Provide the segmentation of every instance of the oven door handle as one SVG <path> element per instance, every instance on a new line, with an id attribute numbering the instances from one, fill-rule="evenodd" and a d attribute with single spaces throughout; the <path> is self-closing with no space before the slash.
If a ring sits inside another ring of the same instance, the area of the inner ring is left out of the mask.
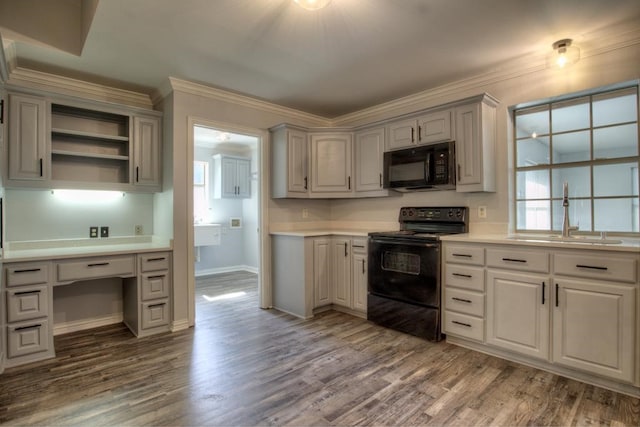
<path id="1" fill-rule="evenodd" d="M 411 239 L 406 239 L 395 237 L 393 238 L 373 238 L 370 240 L 370 244 L 391 245 L 398 245 L 419 247 L 426 248 L 440 248 L 440 242 L 426 241 L 419 241 Z"/>

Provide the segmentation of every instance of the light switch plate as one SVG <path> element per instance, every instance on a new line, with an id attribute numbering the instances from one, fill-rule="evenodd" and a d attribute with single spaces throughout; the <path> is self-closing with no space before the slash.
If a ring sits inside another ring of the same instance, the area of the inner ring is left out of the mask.
<path id="1" fill-rule="evenodd" d="M 103 238 L 109 237 L 109 227 L 107 226 L 101 226 L 100 229 L 100 237 Z"/>

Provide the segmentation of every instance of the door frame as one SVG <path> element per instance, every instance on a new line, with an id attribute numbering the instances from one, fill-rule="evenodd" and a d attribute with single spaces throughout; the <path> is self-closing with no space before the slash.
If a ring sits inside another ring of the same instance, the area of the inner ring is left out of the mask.
<path id="1" fill-rule="evenodd" d="M 189 159 L 187 167 L 188 190 L 187 199 L 187 223 L 188 227 L 187 238 L 188 248 L 187 252 L 188 274 L 187 286 L 188 302 L 188 318 L 189 326 L 195 326 L 195 264 L 194 241 L 193 190 L 194 130 L 194 126 L 199 126 L 211 128 L 225 132 L 241 134 L 258 138 L 258 170 L 259 190 L 258 199 L 259 247 L 260 252 L 259 256 L 258 277 L 259 308 L 272 308 L 271 262 L 270 241 L 268 232 L 269 172 L 269 135 L 267 131 L 260 129 L 248 127 L 196 117 L 188 116 L 188 124 L 187 158 Z"/>

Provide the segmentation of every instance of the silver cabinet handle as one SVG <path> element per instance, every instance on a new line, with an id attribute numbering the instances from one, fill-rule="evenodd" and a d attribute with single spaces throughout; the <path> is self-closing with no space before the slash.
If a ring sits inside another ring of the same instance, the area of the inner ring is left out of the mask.
<path id="1" fill-rule="evenodd" d="M 472 303 L 472 301 L 467 299 L 464 299 L 456 297 L 452 297 L 453 300 L 466 303 Z"/>

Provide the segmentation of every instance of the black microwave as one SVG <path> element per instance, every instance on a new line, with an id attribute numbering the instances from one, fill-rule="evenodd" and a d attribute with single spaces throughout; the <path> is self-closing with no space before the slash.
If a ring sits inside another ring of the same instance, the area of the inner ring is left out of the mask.
<path id="1" fill-rule="evenodd" d="M 384 188 L 400 191 L 436 190 L 446 190 L 455 189 L 456 178 L 455 173 L 455 145 L 453 141 L 445 142 L 397 150 L 384 153 Z"/>

